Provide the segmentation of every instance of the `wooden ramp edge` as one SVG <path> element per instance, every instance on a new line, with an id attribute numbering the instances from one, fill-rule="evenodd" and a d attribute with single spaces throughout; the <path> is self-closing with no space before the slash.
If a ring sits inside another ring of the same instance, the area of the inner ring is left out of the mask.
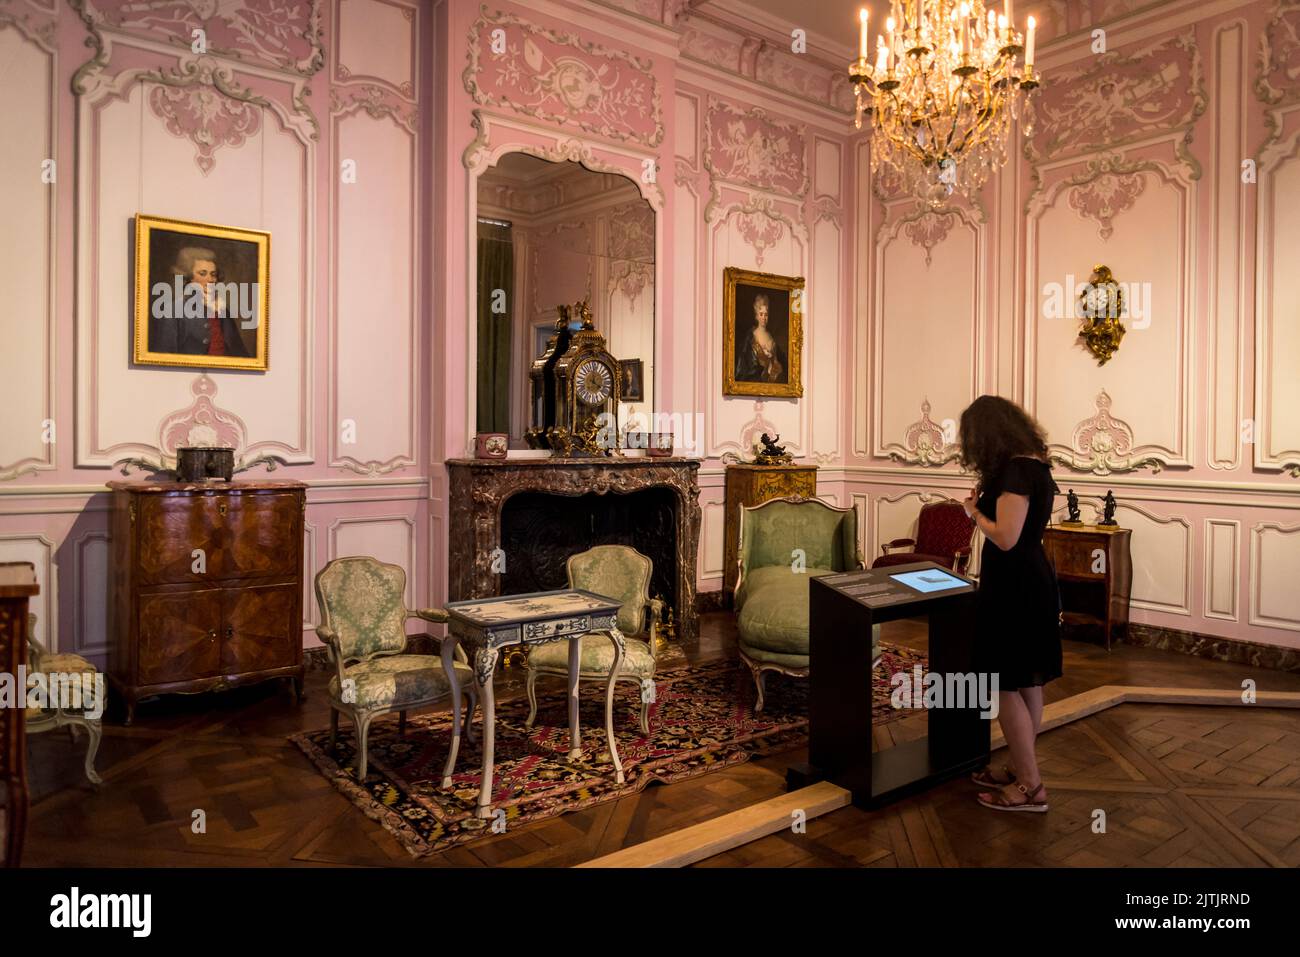
<path id="1" fill-rule="evenodd" d="M 576 866 L 609 868 L 682 867 L 790 827 L 796 811 L 803 811 L 807 819 L 850 805 L 851 792 L 828 782 L 820 782 L 750 806 Z"/>
<path id="2" fill-rule="evenodd" d="M 851 793 L 829 782 L 820 782 L 575 866 L 586 868 L 619 868 L 684 867 L 792 826 L 794 812 L 802 810 L 807 820 L 850 805 Z M 1241 690 L 1228 690 L 1106 685 L 1045 705 L 1042 733 L 1124 703 L 1177 704 L 1277 708 L 1300 708 L 1300 692 L 1257 691 L 1254 703 L 1243 702 Z M 993 728 L 991 749 L 995 751 L 1005 746 L 1005 740 L 999 728 Z"/>

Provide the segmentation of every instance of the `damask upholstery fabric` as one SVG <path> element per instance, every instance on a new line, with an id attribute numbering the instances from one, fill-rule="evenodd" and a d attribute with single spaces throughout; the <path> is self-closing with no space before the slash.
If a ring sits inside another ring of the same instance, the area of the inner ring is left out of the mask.
<path id="1" fill-rule="evenodd" d="M 774 652 L 807 656 L 809 643 L 808 621 L 809 609 L 809 582 L 812 578 L 835 573 L 831 568 L 809 568 L 801 573 L 792 571 L 788 564 L 756 569 L 745 576 L 742 587 L 746 595 L 738 617 L 738 629 L 747 645 Z"/>
<path id="2" fill-rule="evenodd" d="M 450 684 L 440 658 L 435 656 L 399 654 L 379 657 L 343 668 L 343 677 L 355 681 L 353 706 L 364 711 L 389 708 L 407 702 L 418 704 L 448 694 L 450 690 Z M 474 679 L 470 667 L 457 663 L 455 667 L 462 689 L 469 687 Z M 329 690 L 331 697 L 341 700 L 343 690 L 338 674 L 330 678 Z"/>
<path id="3" fill-rule="evenodd" d="M 740 648 L 753 661 L 791 669 L 809 666 L 809 585 L 810 579 L 859 567 L 855 511 L 834 509 L 814 500 L 803 502 L 775 501 L 741 512 L 741 579 L 735 594 Z"/>
<path id="4" fill-rule="evenodd" d="M 317 577 L 316 588 L 325 625 L 335 633 L 344 661 L 359 659 L 378 652 L 401 652 L 406 646 L 405 624 L 407 613 L 404 596 L 406 580 L 405 572 L 398 566 L 388 565 L 369 558 L 334 559 Z"/>
<path id="5" fill-rule="evenodd" d="M 618 615 L 618 628 L 627 637 L 643 631 L 645 609 L 653 567 L 651 559 L 626 545 L 600 545 L 569 558 L 566 565 L 570 586 L 623 602 Z M 609 641 L 602 639 L 600 643 L 608 649 Z"/>
<path id="6" fill-rule="evenodd" d="M 98 668 L 84 657 L 70 653 L 59 653 L 51 654 L 45 651 L 33 637 L 36 629 L 36 615 L 29 614 L 28 622 L 27 673 L 27 685 L 29 689 L 37 684 L 36 674 L 97 674 Z M 25 709 L 27 720 L 35 720 L 41 716 L 44 710 L 40 707 L 30 706 Z M 68 713 L 72 713 L 78 709 L 68 709 Z"/>
<path id="7" fill-rule="evenodd" d="M 755 569 L 773 566 L 791 567 L 797 549 L 803 550 L 803 567 L 844 571 L 856 566 L 856 514 L 853 510 L 839 511 L 814 500 L 803 502 L 772 501 L 754 509 L 743 510 L 741 514 L 741 562 L 745 578 Z"/>
<path id="8" fill-rule="evenodd" d="M 919 516 L 916 549 L 918 553 L 947 556 L 950 563 L 957 551 L 970 545 L 974 528 L 972 521 L 966 516 L 964 507 L 956 501 L 928 504 L 922 508 Z"/>
<path id="9" fill-rule="evenodd" d="M 592 633 L 581 638 L 580 673 L 608 674 L 613 660 L 613 644 L 604 633 Z M 655 659 L 647 642 L 638 639 L 628 638 L 625 643 L 625 653 L 619 673 L 642 678 L 654 677 L 656 665 Z M 567 672 L 569 648 L 569 641 L 560 641 L 534 646 L 529 653 L 529 665 L 532 669 Z"/>

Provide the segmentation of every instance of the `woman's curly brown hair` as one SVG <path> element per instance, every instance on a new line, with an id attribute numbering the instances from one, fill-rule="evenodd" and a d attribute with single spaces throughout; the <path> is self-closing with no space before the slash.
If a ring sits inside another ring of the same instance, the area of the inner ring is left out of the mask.
<path id="1" fill-rule="evenodd" d="M 1016 404 L 1000 396 L 983 395 L 970 404 L 961 415 L 959 429 L 962 465 L 979 476 L 981 483 L 999 474 L 1013 456 L 1029 456 L 1046 459 L 1047 453 L 1046 435 L 1043 429 L 1031 416 Z"/>

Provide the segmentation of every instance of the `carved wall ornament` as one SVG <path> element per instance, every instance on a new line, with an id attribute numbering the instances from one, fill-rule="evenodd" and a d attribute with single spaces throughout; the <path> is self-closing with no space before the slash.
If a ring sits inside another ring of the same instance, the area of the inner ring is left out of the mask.
<path id="1" fill-rule="evenodd" d="M 163 121 L 171 134 L 191 138 L 199 152 L 196 162 L 205 173 L 212 168 L 215 151 L 225 145 L 238 146 L 261 125 L 259 107 L 270 109 L 305 145 L 319 139 L 319 123 L 305 101 L 307 89 L 305 79 L 294 80 L 289 105 L 276 102 L 238 83 L 233 63 L 210 56 L 181 55 L 172 68 L 136 69 L 131 67 L 111 75 L 106 69 L 112 48 L 106 45 L 74 74 L 72 82 L 74 93 L 94 100 L 107 96 L 127 97 L 137 83 L 156 84 L 169 92 L 149 92 L 150 110 Z"/>
<path id="2" fill-rule="evenodd" d="M 1257 74 L 1254 86 L 1257 97 L 1263 104 L 1278 105 L 1300 98 L 1300 0 L 1278 0 L 1274 7 L 1274 12 L 1262 31 L 1257 58 Z"/>
<path id="3" fill-rule="evenodd" d="M 57 5 L 52 8 L 43 7 L 32 0 L 0 0 L 0 26 L 11 25 L 17 29 L 19 33 L 48 53 L 55 53 L 57 49 Z"/>
<path id="4" fill-rule="evenodd" d="M 477 109 L 472 111 L 471 124 L 477 133 L 462 153 L 462 164 L 473 175 L 478 175 L 506 152 L 516 152 L 558 163 L 571 162 L 580 164 L 590 171 L 615 175 L 635 182 L 642 196 L 656 213 L 662 212 L 665 202 L 665 194 L 658 181 L 647 183 L 627 168 L 614 165 L 597 157 L 595 144 L 574 138 L 557 138 L 551 147 L 520 143 L 512 139 L 513 131 L 508 122 L 502 122 L 504 133 L 496 138 L 506 140 L 506 146 L 494 146 L 492 131 L 496 118 Z"/>
<path id="5" fill-rule="evenodd" d="M 161 420 L 158 431 L 157 455 L 135 457 L 119 460 L 114 463 L 125 475 L 133 468 L 157 471 L 176 469 L 176 450 L 183 447 L 218 447 L 234 449 L 236 454 L 235 472 L 245 471 L 259 464 L 265 464 L 269 472 L 285 461 L 280 457 L 266 454 L 249 457 L 246 453 L 247 431 L 245 424 L 239 416 L 217 405 L 214 400 L 218 390 L 216 382 L 206 373 L 195 378 L 190 387 L 194 398 L 188 406 L 170 413 Z"/>
<path id="6" fill-rule="evenodd" d="M 1153 41 L 1136 50 L 1113 50 L 1089 61 L 1087 66 L 1062 74 L 1052 85 L 1045 87 L 1039 108 L 1040 129 L 1025 147 L 1031 161 L 1080 154 L 1149 137 L 1154 133 L 1187 128 L 1204 112 L 1208 103 L 1200 52 L 1193 29 L 1181 34 Z"/>
<path id="7" fill-rule="evenodd" d="M 69 0 L 94 35 L 114 32 L 192 50 L 193 30 L 203 30 L 207 45 L 205 53 L 310 78 L 323 67 L 325 58 L 321 26 L 321 0 L 118 0 Z"/>
<path id="8" fill-rule="evenodd" d="M 722 100 L 711 98 L 705 119 L 704 146 L 704 164 L 712 178 L 795 197 L 803 197 L 808 191 L 810 181 L 805 159 L 806 129 L 802 126 L 775 120 L 759 107 L 744 111 Z"/>
<path id="9" fill-rule="evenodd" d="M 413 135 L 418 133 L 419 111 L 412 103 L 377 85 L 365 84 L 341 88 L 333 86 L 330 91 L 330 116 L 338 117 L 361 111 L 376 119 L 391 119 Z"/>
<path id="10" fill-rule="evenodd" d="M 1072 187 L 1068 194 L 1068 202 L 1071 208 L 1085 217 L 1097 221 L 1100 238 L 1107 241 L 1114 232 L 1113 221 L 1121 213 L 1133 207 L 1145 188 L 1146 180 L 1144 176 L 1132 172 L 1126 173 L 1106 172 L 1086 184 Z"/>
<path id="11" fill-rule="evenodd" d="M 936 423 L 930 418 L 931 406 L 927 396 L 921 403 L 921 418 L 905 430 L 902 446 L 893 445 L 888 448 L 889 457 L 893 460 L 907 464 L 928 467 L 938 467 L 959 459 L 961 454 L 955 433 L 955 424 L 946 434 L 944 425 Z"/>
<path id="12" fill-rule="evenodd" d="M 910 242 L 924 250 L 926 266 L 930 267 L 933 249 L 945 240 L 959 217 L 955 212 L 935 212 L 927 209 L 924 214 L 906 223 L 903 228 Z"/>
<path id="13" fill-rule="evenodd" d="M 159 85 L 150 90 L 148 100 L 151 111 L 161 120 L 169 133 L 180 138 L 188 138 L 196 146 L 195 163 L 205 176 L 214 168 L 216 151 L 224 147 L 238 148 L 261 128 L 261 109 L 247 101 L 224 96 L 208 85 L 177 87 Z"/>
<path id="14" fill-rule="evenodd" d="M 539 27 L 515 15 L 503 12 L 490 13 L 483 5 L 469 33 L 469 60 L 462 77 L 465 89 L 479 105 L 508 108 L 537 120 L 561 124 L 572 124 L 585 131 L 613 139 L 655 147 L 663 140 L 662 91 L 650 60 L 583 40 L 580 36 Z M 491 46 L 493 30 L 504 29 L 507 37 L 504 52 L 495 53 Z"/>
<path id="15" fill-rule="evenodd" d="M 738 229 L 743 240 L 754 249 L 757 267 L 762 267 L 766 250 L 776 245 L 785 233 L 779 219 L 766 215 L 765 209 L 752 212 L 739 214 L 737 218 Z"/>
<path id="16" fill-rule="evenodd" d="M 615 260 L 634 260 L 641 263 L 651 263 L 654 257 L 655 217 L 653 212 L 644 201 L 636 200 L 614 207 L 609 213 L 609 255 Z"/>
<path id="17" fill-rule="evenodd" d="M 1133 431 L 1126 422 L 1111 415 L 1112 398 L 1103 389 L 1095 398 L 1096 414 L 1078 423 L 1073 432 L 1069 449 L 1054 445 L 1050 447 L 1050 459 L 1078 471 L 1091 472 L 1098 475 L 1134 471 L 1150 466 L 1154 472 L 1160 472 L 1165 462 L 1157 456 L 1135 454 Z"/>

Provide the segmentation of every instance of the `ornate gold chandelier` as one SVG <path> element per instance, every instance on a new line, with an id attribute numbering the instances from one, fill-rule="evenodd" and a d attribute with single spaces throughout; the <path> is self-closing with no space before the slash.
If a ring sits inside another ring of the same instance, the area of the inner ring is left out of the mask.
<path id="1" fill-rule="evenodd" d="M 875 63 L 869 59 L 867 9 L 860 10 L 859 57 L 848 66 L 856 97 L 855 125 L 861 129 L 864 114 L 869 115 L 873 130 L 871 160 L 872 175 L 883 175 L 931 206 L 941 205 L 955 190 L 970 198 L 1005 161 L 1011 121 L 1018 119 L 1025 137 L 1033 133 L 1032 97 L 1040 79 L 1033 69 L 1036 20 L 1029 16 L 1025 35 L 1016 32 L 1012 0 L 1005 0 L 1000 13 L 980 0 L 892 0 L 891 13 L 877 39 Z"/>

